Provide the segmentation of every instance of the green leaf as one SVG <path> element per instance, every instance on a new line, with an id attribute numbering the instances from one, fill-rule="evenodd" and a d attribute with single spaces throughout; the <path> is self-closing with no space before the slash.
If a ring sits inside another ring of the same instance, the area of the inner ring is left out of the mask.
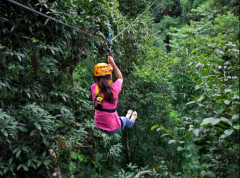
<path id="1" fill-rule="evenodd" d="M 235 129 L 238 130 L 240 129 L 239 126 L 240 125 L 236 125 L 232 127 Z"/>
<path id="2" fill-rule="evenodd" d="M 230 120 L 223 117 L 220 118 L 221 121 L 226 123 L 230 125 L 231 126 L 232 126 L 232 122 Z"/>
<path id="3" fill-rule="evenodd" d="M 26 171 L 28 171 L 28 167 L 25 165 L 23 165 L 23 169 Z"/>
<path id="4" fill-rule="evenodd" d="M 27 163 L 28 167 L 31 165 L 32 161 L 32 160 L 29 159 Z"/>
<path id="5" fill-rule="evenodd" d="M 26 127 L 18 126 L 17 128 L 22 131 L 25 132 L 29 131 L 28 130 Z"/>
<path id="6" fill-rule="evenodd" d="M 239 114 L 235 114 L 232 116 L 232 120 L 236 120 L 239 119 Z"/>
<path id="7" fill-rule="evenodd" d="M 224 134 L 223 134 L 219 137 L 222 139 L 226 138 L 228 136 Z"/>
<path id="8" fill-rule="evenodd" d="M 202 86 L 198 85 L 195 87 L 195 90 L 198 90 L 204 88 Z"/>
<path id="9" fill-rule="evenodd" d="M 180 144 L 185 143 L 185 141 L 179 141 Z"/>
<path id="10" fill-rule="evenodd" d="M 225 89 L 225 93 L 229 92 L 233 92 L 232 91 L 231 89 Z"/>
<path id="11" fill-rule="evenodd" d="M 47 159 L 43 160 L 43 164 L 47 166 L 47 165 L 51 163 L 51 161 L 49 160 L 45 160 Z"/>
<path id="12" fill-rule="evenodd" d="M 198 98 L 197 96 L 197 101 L 199 102 L 203 100 L 205 98 L 203 96 L 199 96 Z"/>
<path id="13" fill-rule="evenodd" d="M 170 134 L 170 136 L 173 138 L 175 138 L 179 135 L 174 135 Z"/>
<path id="14" fill-rule="evenodd" d="M 196 101 L 192 101 L 190 103 L 189 101 L 186 105 L 192 104 L 197 102 Z"/>
<path id="15" fill-rule="evenodd" d="M 177 148 L 177 152 L 178 151 L 184 150 L 184 148 L 180 146 L 178 146 Z"/>
<path id="16" fill-rule="evenodd" d="M 12 163 L 13 159 L 14 158 L 10 158 L 8 164 L 9 165 Z"/>
<path id="17" fill-rule="evenodd" d="M 161 138 L 167 136 L 169 136 L 169 134 L 163 134 L 162 133 Z"/>
<path id="18" fill-rule="evenodd" d="M 235 143 L 233 146 L 236 148 L 239 148 L 239 143 Z"/>
<path id="19" fill-rule="evenodd" d="M 8 134 L 6 130 L 4 129 L 1 130 L 1 131 L 4 135 L 4 136 L 8 137 Z"/>
<path id="20" fill-rule="evenodd" d="M 20 164 L 17 168 L 18 171 L 23 165 L 24 164 Z"/>
<path id="21" fill-rule="evenodd" d="M 191 79 L 195 79 L 199 77 L 197 74 L 196 76 L 192 76 Z"/>
<path id="22" fill-rule="evenodd" d="M 34 125 L 36 126 L 38 130 L 41 130 L 41 126 L 37 121 Z"/>
<path id="23" fill-rule="evenodd" d="M 48 18 L 44 23 L 44 25 L 48 25 L 47 24 L 49 20 Z"/>
<path id="24" fill-rule="evenodd" d="M 155 125 L 151 127 L 151 130 L 155 129 L 157 126 L 158 125 Z"/>
<path id="25" fill-rule="evenodd" d="M 17 151 L 19 152 L 16 153 L 16 157 L 20 157 L 19 156 L 21 152 L 21 149 Z"/>
<path id="26" fill-rule="evenodd" d="M 202 170 L 200 174 L 200 178 L 201 176 L 202 178 L 207 175 L 207 174 L 205 170 Z"/>
<path id="27" fill-rule="evenodd" d="M 179 128 L 177 129 L 179 130 L 185 130 L 185 127 L 181 127 Z"/>
<path id="28" fill-rule="evenodd" d="M 225 130 L 224 133 L 225 134 L 228 136 L 231 135 L 234 130 L 232 129 L 227 129 L 229 130 Z"/>
<path id="29" fill-rule="evenodd" d="M 30 134 L 30 136 L 35 135 L 36 134 L 36 130 L 32 130 Z"/>
<path id="30" fill-rule="evenodd" d="M 46 73 L 50 74 L 50 69 L 48 67 L 46 70 Z"/>
<path id="31" fill-rule="evenodd" d="M 208 171 L 207 173 L 209 177 L 214 177 L 215 178 L 216 176 L 212 171 Z"/>
<path id="32" fill-rule="evenodd" d="M 32 28 L 33 27 L 29 26 L 29 30 L 32 34 Z"/>
<path id="33" fill-rule="evenodd" d="M 11 32 L 15 29 L 16 25 L 15 25 L 11 28 Z"/>
<path id="34" fill-rule="evenodd" d="M 21 148 L 20 145 L 15 149 L 14 148 L 13 153 L 15 153 Z"/>
<path id="35" fill-rule="evenodd" d="M 220 114 L 224 111 L 225 108 L 221 108 L 217 110 L 217 113 Z"/>
<path id="36" fill-rule="evenodd" d="M 84 159 L 80 156 L 78 156 L 79 161 L 82 162 L 83 160 Z"/>
<path id="37" fill-rule="evenodd" d="M 22 147 L 22 151 L 23 150 L 27 152 L 28 152 L 28 147 Z"/>
<path id="38" fill-rule="evenodd" d="M 229 128 L 224 125 L 220 123 L 218 123 L 217 126 L 220 126 L 224 128 Z"/>
<path id="39" fill-rule="evenodd" d="M 38 113 L 35 115 L 36 119 L 38 119 L 42 117 L 44 113 L 45 112 L 42 112 Z"/>
<path id="40" fill-rule="evenodd" d="M 213 127 L 216 129 L 223 132 L 223 129 L 219 127 Z"/>
<path id="41" fill-rule="evenodd" d="M 176 142 L 176 140 L 169 140 L 168 144 L 171 144 Z"/>
<path id="42" fill-rule="evenodd" d="M 216 119 L 216 118 L 211 117 L 209 118 L 204 119 L 202 123 L 199 125 L 203 126 L 207 126 L 205 125 L 211 124 L 213 126 L 220 122 L 221 120 L 220 119 Z"/>
<path id="43" fill-rule="evenodd" d="M 229 100 L 224 100 L 224 103 L 228 105 L 229 105 L 231 101 Z"/>
<path id="44" fill-rule="evenodd" d="M 42 161 L 38 161 L 37 163 L 37 167 L 39 167 L 42 163 Z"/>
<path id="45" fill-rule="evenodd" d="M 168 133 L 172 131 L 170 130 L 165 129 L 165 131 Z"/>
<path id="46" fill-rule="evenodd" d="M 44 153 L 43 151 L 42 158 L 43 159 L 44 159 L 47 153 L 46 150 Z"/>
<path id="47" fill-rule="evenodd" d="M 193 129 L 192 131 L 197 137 L 199 135 L 200 129 Z"/>

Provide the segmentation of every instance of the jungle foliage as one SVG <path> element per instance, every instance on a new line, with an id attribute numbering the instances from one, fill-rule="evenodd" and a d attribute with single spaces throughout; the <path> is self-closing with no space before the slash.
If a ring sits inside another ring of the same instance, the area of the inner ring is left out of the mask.
<path id="1" fill-rule="evenodd" d="M 239 3 L 235 0 L 229 2 L 210 0 L 181 0 L 161 1 L 157 0 L 149 12 L 143 14 L 133 25 L 118 36 L 113 42 L 113 51 L 116 63 L 124 75 L 123 89 L 119 97 L 118 113 L 123 116 L 129 108 L 138 111 L 138 118 L 133 129 L 126 129 L 111 137 L 99 131 L 95 126 L 93 118 L 94 110 L 90 93 L 90 85 L 94 83 L 93 72 L 94 65 L 99 62 L 106 62 L 107 52 L 106 42 L 88 36 L 7 2 L 3 0 L 1 7 L 1 15 L 9 21 L 0 21 L 0 177 L 51 177 L 52 163 L 47 151 L 53 147 L 57 155 L 59 166 L 64 177 L 114 177 L 131 178 L 139 171 L 151 168 L 152 172 L 141 177 L 169 177 L 173 178 L 212 177 L 239 177 L 239 80 Z M 55 1 L 17 0 L 23 4 L 106 41 L 110 32 L 117 35 L 150 5 L 150 1 L 142 0 L 138 1 L 104 0 L 95 1 L 89 0 L 61 0 Z"/>

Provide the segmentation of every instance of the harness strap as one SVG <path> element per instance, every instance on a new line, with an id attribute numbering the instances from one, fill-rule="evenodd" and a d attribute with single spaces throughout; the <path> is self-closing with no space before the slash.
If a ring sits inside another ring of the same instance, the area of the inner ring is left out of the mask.
<path id="1" fill-rule="evenodd" d="M 117 109 L 118 108 L 112 109 L 105 109 L 101 107 L 102 105 L 99 106 L 99 103 L 95 108 L 96 110 L 103 111 L 110 113 L 114 113 Z"/>
<path id="2" fill-rule="evenodd" d="M 103 98 L 104 100 L 104 95 L 103 93 L 101 94 L 100 95 L 101 91 L 99 91 L 99 88 L 97 84 L 95 91 L 96 91 L 96 96 L 94 102 L 95 109 L 100 111 L 104 111 L 109 113 L 113 113 L 117 110 L 117 106 L 115 109 L 107 109 L 103 108 L 102 104 Z M 95 102 L 97 101 L 97 106 L 95 106 Z"/>

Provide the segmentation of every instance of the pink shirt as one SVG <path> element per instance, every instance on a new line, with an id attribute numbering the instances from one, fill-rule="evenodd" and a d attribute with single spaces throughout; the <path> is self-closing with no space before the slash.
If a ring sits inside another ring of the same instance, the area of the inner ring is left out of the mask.
<path id="1" fill-rule="evenodd" d="M 118 115 L 118 113 L 116 110 L 114 113 L 110 113 L 103 111 L 95 110 L 95 115 L 94 117 L 95 121 L 95 125 L 100 129 L 106 130 L 107 131 L 111 131 L 115 130 L 121 126 L 121 122 Z M 117 80 L 111 85 L 112 87 L 113 97 L 117 99 L 114 104 L 112 104 L 103 99 L 102 105 L 104 109 L 114 109 L 117 107 L 118 99 L 118 95 L 121 90 L 122 86 L 120 81 L 118 80 Z M 91 90 L 93 102 L 95 101 L 96 95 L 96 89 L 97 83 L 95 83 L 91 86 Z M 95 103 L 95 107 L 97 105 L 96 101 Z"/>

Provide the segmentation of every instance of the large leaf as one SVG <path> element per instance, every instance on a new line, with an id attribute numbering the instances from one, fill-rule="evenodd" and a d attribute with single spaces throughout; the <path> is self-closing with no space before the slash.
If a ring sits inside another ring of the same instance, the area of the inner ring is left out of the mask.
<path id="1" fill-rule="evenodd" d="M 200 125 L 203 126 L 205 126 L 211 124 L 213 126 L 220 122 L 222 120 L 218 119 L 214 118 L 215 117 L 212 117 L 204 119 Z"/>
<path id="2" fill-rule="evenodd" d="M 176 140 L 169 140 L 168 144 L 171 144 L 176 142 Z"/>
<path id="3" fill-rule="evenodd" d="M 180 146 L 178 146 L 177 149 L 179 151 L 184 150 L 184 148 Z"/>
<path id="4" fill-rule="evenodd" d="M 225 123 L 230 124 L 228 125 L 232 126 L 232 123 L 229 119 L 222 117 L 221 116 L 220 120 Z"/>
<path id="5" fill-rule="evenodd" d="M 193 129 L 192 132 L 197 136 L 199 136 L 200 129 Z"/>
<path id="6" fill-rule="evenodd" d="M 234 130 L 233 129 L 227 129 L 229 130 L 225 130 L 224 133 L 224 134 L 228 136 L 232 134 Z"/>

